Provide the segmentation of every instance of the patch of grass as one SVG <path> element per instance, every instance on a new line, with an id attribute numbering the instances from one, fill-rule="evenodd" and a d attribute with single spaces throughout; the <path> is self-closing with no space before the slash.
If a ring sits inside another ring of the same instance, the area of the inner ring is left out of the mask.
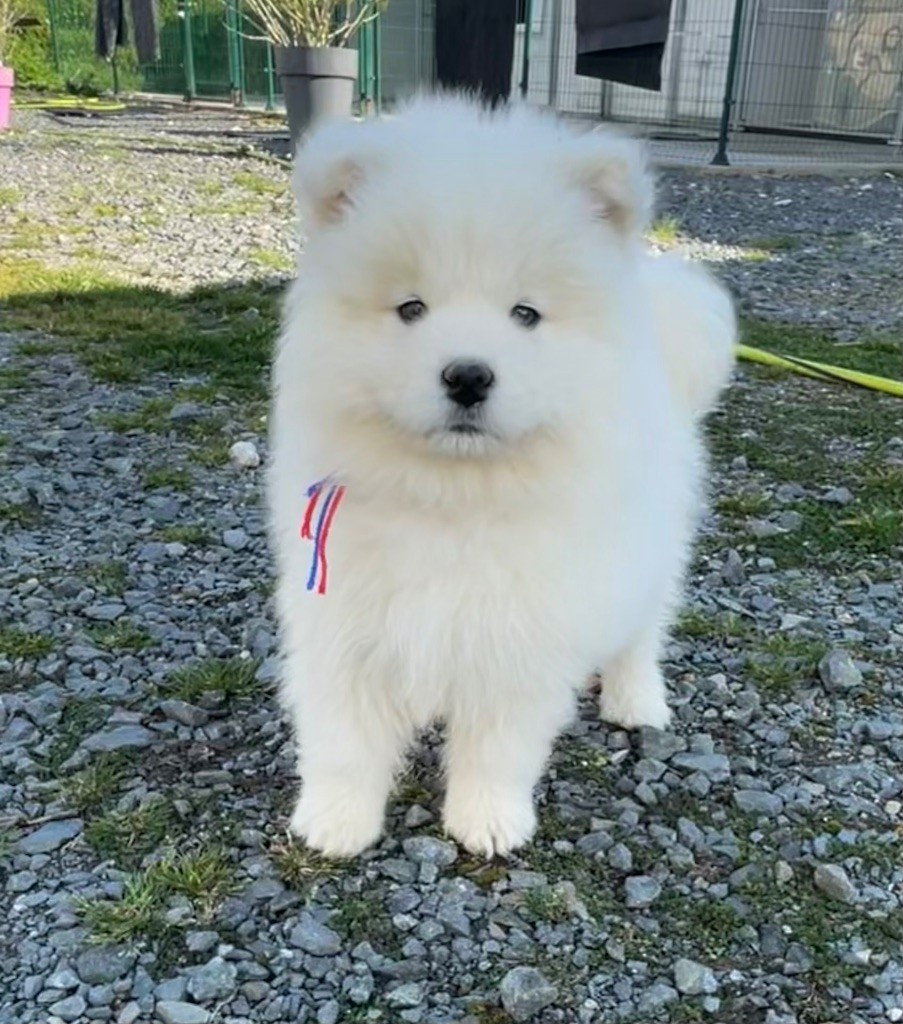
<path id="1" fill-rule="evenodd" d="M 150 490 L 168 488 L 179 491 L 189 491 L 194 483 L 191 474 L 184 468 L 161 466 L 150 469 L 146 472 L 143 479 L 144 487 Z"/>
<path id="2" fill-rule="evenodd" d="M 187 546 L 204 547 L 211 543 L 211 536 L 205 528 L 197 524 L 192 525 L 170 526 L 162 528 L 156 532 L 156 537 L 163 542 L 172 543 L 181 543 Z"/>
<path id="3" fill-rule="evenodd" d="M 74 349 L 95 377 L 112 382 L 131 382 L 161 372 L 177 377 L 208 375 L 211 381 L 238 395 L 262 398 L 266 393 L 266 369 L 278 319 L 279 290 L 259 280 L 239 287 L 205 287 L 188 294 L 174 294 L 148 287 L 131 286 L 89 266 L 54 268 L 33 259 L 8 258 L 0 268 L 0 299 L 4 304 L 4 315 L 11 329 L 28 330 L 71 340 Z M 257 311 L 253 320 L 243 316 L 251 307 Z"/>
<path id="4" fill-rule="evenodd" d="M 538 886 L 527 890 L 523 893 L 522 906 L 533 919 L 553 923 L 564 923 L 570 919 L 567 900 L 563 894 L 547 886 Z"/>
<path id="5" fill-rule="evenodd" d="M 760 689 L 779 696 L 784 695 L 798 685 L 815 680 L 818 664 L 828 649 L 826 642 L 817 638 L 791 635 L 786 633 L 777 633 L 761 639 L 747 659 L 747 673 Z"/>
<path id="6" fill-rule="evenodd" d="M 198 182 L 194 186 L 195 190 L 201 195 L 212 196 L 219 195 L 224 191 L 225 187 L 222 182 L 214 180 Z"/>
<path id="7" fill-rule="evenodd" d="M 794 249 L 797 244 L 796 240 L 793 236 L 787 235 L 776 235 L 774 236 L 766 236 L 749 239 L 746 244 L 752 249 L 758 250 L 770 253 L 788 251 Z"/>
<path id="8" fill-rule="evenodd" d="M 648 231 L 648 236 L 649 240 L 660 245 L 675 245 L 679 239 L 681 225 L 679 219 L 672 217 L 664 217 L 655 221 Z"/>
<path id="9" fill-rule="evenodd" d="M 251 659 L 232 658 L 227 660 L 210 659 L 187 666 L 172 673 L 164 685 L 167 695 L 195 704 L 206 693 L 221 692 L 227 701 L 258 695 L 261 691 L 261 684 L 256 681 L 257 662 Z"/>
<path id="10" fill-rule="evenodd" d="M 382 893 L 371 888 L 365 895 L 345 896 L 335 914 L 330 917 L 328 924 L 347 939 L 352 945 L 365 940 L 371 942 L 377 950 L 385 955 L 395 956 L 399 951 L 399 942 L 398 937 L 383 903 Z"/>
<path id="11" fill-rule="evenodd" d="M 0 367 L 0 390 L 6 391 L 21 390 L 27 387 L 30 381 L 30 374 L 27 368 L 16 366 Z"/>
<path id="12" fill-rule="evenodd" d="M 287 184 L 283 182 L 274 182 L 264 176 L 250 172 L 238 172 L 233 177 L 233 183 L 243 189 L 256 195 L 284 195 L 287 190 Z"/>
<path id="13" fill-rule="evenodd" d="M 320 879 L 332 877 L 341 869 L 336 862 L 329 861 L 300 843 L 290 841 L 274 844 L 269 851 L 280 879 L 291 889 L 301 892 L 309 891 Z"/>
<path id="14" fill-rule="evenodd" d="M 130 622 L 121 620 L 112 625 L 97 627 L 87 631 L 90 638 L 96 645 L 106 650 L 117 653 L 126 652 L 137 652 L 152 646 L 154 642 L 153 638 L 144 630 Z"/>
<path id="15" fill-rule="evenodd" d="M 124 750 L 98 754 L 88 766 L 74 775 L 64 780 L 61 792 L 64 799 L 79 815 L 93 817 L 103 813 L 118 794 L 125 771 L 134 763 L 130 753 Z"/>
<path id="16" fill-rule="evenodd" d="M 567 739 L 558 744 L 553 759 L 553 766 L 561 777 L 571 780 L 602 785 L 605 780 L 605 773 L 609 766 L 609 758 L 604 750 L 576 739 Z"/>
<path id="17" fill-rule="evenodd" d="M 119 216 L 122 212 L 121 207 L 115 204 L 105 203 L 97 203 L 92 206 L 91 211 L 92 217 L 96 219 L 105 219 Z"/>
<path id="18" fill-rule="evenodd" d="M 23 197 L 23 193 L 21 189 L 15 186 L 4 186 L 0 188 L 0 207 L 7 206 L 11 206 L 15 205 L 21 201 Z"/>
<path id="19" fill-rule="evenodd" d="M 127 812 L 110 812 L 89 822 L 85 829 L 84 838 L 101 860 L 112 860 L 121 870 L 134 870 L 146 855 L 160 848 L 171 835 L 178 822 L 173 808 L 166 800 L 157 799 L 135 810 Z"/>
<path id="20" fill-rule="evenodd" d="M 55 642 L 52 637 L 45 634 L 25 631 L 12 627 L 0 627 L 0 653 L 4 654 L 11 658 L 25 658 L 34 659 L 44 657 L 53 651 L 55 647 Z"/>
<path id="21" fill-rule="evenodd" d="M 860 370 L 864 372 L 901 379 L 901 347 L 899 339 L 893 336 L 865 335 L 854 344 L 837 344 L 827 332 L 807 326 L 784 324 L 747 318 L 742 321 L 742 340 L 747 344 L 781 354 L 785 354 Z"/>
<path id="22" fill-rule="evenodd" d="M 665 891 L 656 903 L 659 919 L 668 921 L 668 929 L 676 938 L 685 940 L 693 950 L 696 957 L 718 958 L 727 955 L 734 945 L 738 930 L 744 925 L 744 920 L 732 906 L 712 899 L 685 895 L 671 891 Z"/>
<path id="23" fill-rule="evenodd" d="M 293 262 L 290 258 L 279 252 L 273 250 L 261 249 L 255 249 L 248 252 L 248 259 L 252 262 L 260 266 L 279 271 L 290 271 L 293 267 Z"/>
<path id="24" fill-rule="evenodd" d="M 107 718 L 108 710 L 106 705 L 91 700 L 69 701 L 63 709 L 60 720 L 55 729 L 53 742 L 45 756 L 40 759 L 41 766 L 49 776 L 57 775 L 62 764 L 69 759 L 86 737 L 99 729 Z"/>
<path id="25" fill-rule="evenodd" d="M 140 941 L 165 942 L 172 928 L 163 917 L 168 902 L 176 895 L 183 895 L 191 901 L 202 920 L 210 917 L 218 904 L 234 890 L 234 873 L 230 863 L 218 848 L 180 855 L 173 855 L 128 878 L 125 883 L 122 896 L 117 900 L 82 900 L 76 905 L 97 942 L 111 944 L 133 944 Z"/>
<path id="26" fill-rule="evenodd" d="M 127 587 L 129 575 L 126 562 L 115 559 L 93 563 L 87 570 L 86 576 L 95 587 L 115 596 L 121 596 Z"/>
<path id="27" fill-rule="evenodd" d="M 752 516 L 758 517 L 767 514 L 771 509 L 771 503 L 768 497 L 763 493 L 747 491 L 722 496 L 716 500 L 714 507 L 719 514 L 726 517 L 736 519 Z"/>
<path id="28" fill-rule="evenodd" d="M 43 518 L 43 510 L 35 503 L 24 505 L 0 502 L 0 523 L 7 523 L 20 527 L 29 527 L 38 524 Z"/>
<path id="29" fill-rule="evenodd" d="M 697 609 L 690 608 L 681 612 L 672 630 L 674 636 L 679 639 L 705 639 L 723 642 L 746 640 L 752 632 L 752 626 L 747 620 L 733 612 L 724 612 L 710 614 Z"/>

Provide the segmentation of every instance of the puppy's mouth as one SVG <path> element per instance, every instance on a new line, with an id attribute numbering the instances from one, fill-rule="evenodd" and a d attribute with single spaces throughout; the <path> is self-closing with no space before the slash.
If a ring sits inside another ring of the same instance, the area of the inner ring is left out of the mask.
<path id="1" fill-rule="evenodd" d="M 468 409 L 453 412 L 448 416 L 445 427 L 446 432 L 457 435 L 482 436 L 489 433 L 484 417 L 480 411 Z"/>

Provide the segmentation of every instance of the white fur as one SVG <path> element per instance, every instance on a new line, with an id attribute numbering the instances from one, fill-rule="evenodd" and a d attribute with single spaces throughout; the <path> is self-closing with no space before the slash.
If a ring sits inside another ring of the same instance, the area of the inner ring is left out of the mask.
<path id="1" fill-rule="evenodd" d="M 322 128 L 299 154 L 296 184 L 308 238 L 298 278 L 289 292 L 275 369 L 269 502 L 279 574 L 278 602 L 286 659 L 282 695 L 297 732 L 302 789 L 290 828 L 328 855 L 355 855 L 378 838 L 394 774 L 417 730 L 439 718 L 447 724 L 445 828 L 470 850 L 501 855 L 528 840 L 536 824 L 531 795 L 556 736 L 573 713 L 576 693 L 595 669 L 603 670 L 602 715 L 626 726 L 667 726 L 670 717 L 657 652 L 675 603 L 694 528 L 702 454 L 695 425 L 730 373 L 734 326 L 730 303 L 702 270 L 648 256 L 642 241 L 652 189 L 637 144 L 607 132 L 578 136 L 550 118 L 521 109 L 485 113 L 464 99 L 423 99 L 392 120 Z M 312 549 L 297 534 L 308 484 L 332 473 L 347 487 L 328 542 L 328 591 L 322 597 L 304 590 Z M 483 359 L 497 375 L 480 436 L 447 432 L 450 405 L 438 377 L 449 360 Z M 430 307 L 425 319 L 406 326 L 394 308 L 414 295 Z M 544 318 L 532 331 L 513 322 L 508 311 L 523 301 L 535 305 Z"/>

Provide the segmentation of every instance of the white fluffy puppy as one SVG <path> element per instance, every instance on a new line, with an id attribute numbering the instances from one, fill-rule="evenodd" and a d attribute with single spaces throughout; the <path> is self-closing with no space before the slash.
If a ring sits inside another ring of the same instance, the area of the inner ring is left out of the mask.
<path id="1" fill-rule="evenodd" d="M 522 108 L 486 112 L 467 100 L 447 97 L 419 100 L 392 120 L 324 126 L 299 153 L 295 179 L 307 241 L 297 280 L 289 292 L 275 367 L 269 495 L 285 659 L 282 698 L 296 729 L 302 787 L 290 829 L 327 855 L 354 855 L 379 838 L 394 773 L 416 731 L 437 719 L 447 724 L 445 828 L 472 852 L 501 855 L 530 839 L 535 823 L 532 793 L 557 734 L 574 712 L 576 694 L 595 670 L 602 671 L 601 716 L 624 726 L 667 726 L 669 715 L 658 655 L 692 541 L 703 459 L 697 424 L 730 374 L 735 327 L 731 302 L 700 268 L 648 255 L 642 237 L 651 207 L 651 184 L 637 143 L 610 133 L 576 134 L 552 118 Z"/>

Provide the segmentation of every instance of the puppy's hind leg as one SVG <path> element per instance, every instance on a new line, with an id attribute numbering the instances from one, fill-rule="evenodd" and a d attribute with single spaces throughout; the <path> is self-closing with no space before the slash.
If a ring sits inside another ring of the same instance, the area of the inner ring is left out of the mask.
<path id="1" fill-rule="evenodd" d="M 663 631 L 657 623 L 643 631 L 603 669 L 600 708 L 601 717 L 606 721 L 628 728 L 644 726 L 665 729 L 670 723 L 671 713 L 668 707 L 665 681 L 658 661 Z"/>

